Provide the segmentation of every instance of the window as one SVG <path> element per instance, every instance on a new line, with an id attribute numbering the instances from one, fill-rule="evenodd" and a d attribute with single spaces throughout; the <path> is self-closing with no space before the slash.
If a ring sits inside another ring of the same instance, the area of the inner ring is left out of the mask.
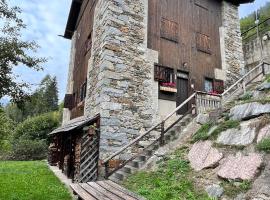
<path id="1" fill-rule="evenodd" d="M 205 53 L 211 54 L 211 44 L 210 44 L 211 42 L 210 37 L 206 35 L 201 33 L 197 33 L 196 36 L 196 44 L 197 50 L 201 51 Z"/>
<path id="2" fill-rule="evenodd" d="M 80 89 L 80 101 L 83 101 L 86 97 L 87 85 L 87 81 L 85 81 L 82 85 Z"/>
<path id="3" fill-rule="evenodd" d="M 85 43 L 85 54 L 86 54 L 91 50 L 92 46 L 92 32 L 91 32 L 88 37 Z"/>
<path id="4" fill-rule="evenodd" d="M 74 96 L 71 94 L 66 94 L 64 100 L 64 108 L 67 108 L 71 110 L 73 108 L 74 104 Z"/>
<path id="5" fill-rule="evenodd" d="M 167 19 L 166 18 L 162 18 L 161 21 L 161 38 L 171 41 L 176 42 L 178 42 L 178 23 L 175 22 Z"/>
<path id="6" fill-rule="evenodd" d="M 174 71 L 173 69 L 167 67 L 161 66 L 156 65 L 155 68 L 154 79 L 157 81 L 165 83 L 173 83 L 175 82 Z"/>
<path id="7" fill-rule="evenodd" d="M 208 93 L 213 92 L 213 79 L 206 78 L 204 82 L 204 88 L 205 92 L 207 92 Z"/>

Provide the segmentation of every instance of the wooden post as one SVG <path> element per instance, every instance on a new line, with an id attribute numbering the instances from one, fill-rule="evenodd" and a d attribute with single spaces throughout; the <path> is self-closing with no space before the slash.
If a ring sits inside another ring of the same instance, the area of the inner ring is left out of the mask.
<path id="1" fill-rule="evenodd" d="M 262 72 L 264 76 L 265 74 L 265 63 L 262 63 Z"/>
<path id="2" fill-rule="evenodd" d="M 244 79 L 242 84 L 243 84 L 244 95 L 246 92 L 246 87 Z"/>
<path id="3" fill-rule="evenodd" d="M 165 134 L 165 130 L 164 125 L 165 127 L 165 122 L 162 122 L 161 125 L 161 133 L 160 142 L 160 146 L 164 146 L 165 142 L 164 138 Z"/>
<path id="4" fill-rule="evenodd" d="M 105 162 L 104 164 L 105 168 L 105 179 L 107 180 L 109 177 L 109 162 Z"/>

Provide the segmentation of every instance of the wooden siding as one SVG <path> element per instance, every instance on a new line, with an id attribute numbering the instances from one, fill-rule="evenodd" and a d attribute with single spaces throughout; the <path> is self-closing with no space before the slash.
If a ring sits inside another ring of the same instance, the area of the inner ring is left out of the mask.
<path id="1" fill-rule="evenodd" d="M 195 89 L 199 90 L 203 90 L 204 82 L 204 77 L 214 78 L 214 68 L 221 68 L 220 39 L 219 32 L 219 28 L 221 25 L 221 2 L 214 0 L 149 0 L 148 29 L 148 48 L 159 51 L 159 65 L 170 67 L 175 69 L 175 73 L 178 70 L 189 72 L 189 81 L 195 84 Z M 171 30 L 162 30 L 165 28 L 170 29 Z M 182 65 L 187 62 L 186 66 Z M 163 25 L 165 21 L 167 25 Z"/>
<path id="2" fill-rule="evenodd" d="M 84 105 L 82 92 L 85 91 L 85 84 L 87 80 L 88 65 L 88 61 L 91 56 L 92 39 L 92 35 L 94 16 L 94 11 L 97 0 L 84 0 L 81 9 L 78 19 L 76 27 L 77 33 L 76 43 L 75 48 L 76 48 L 75 57 L 75 65 L 73 73 L 74 81 L 73 92 L 74 90 L 74 107 L 72 110 L 71 119 L 85 115 L 84 114 Z"/>

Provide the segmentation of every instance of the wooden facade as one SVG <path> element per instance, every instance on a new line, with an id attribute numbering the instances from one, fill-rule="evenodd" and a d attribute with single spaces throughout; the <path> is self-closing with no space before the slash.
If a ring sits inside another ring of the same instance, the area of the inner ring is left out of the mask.
<path id="1" fill-rule="evenodd" d="M 48 161 L 50 165 L 58 166 L 66 176 L 76 182 L 86 182 L 93 181 L 97 180 L 98 176 L 99 154 L 100 127 L 100 120 L 99 115 L 91 119 L 81 119 L 71 123 L 63 126 L 51 133 L 51 143 L 49 149 Z"/>
<path id="2" fill-rule="evenodd" d="M 220 37 L 219 32 L 219 28 L 222 24 L 221 15 L 221 2 L 214 0 L 194 0 L 190 1 L 182 0 L 149 0 L 148 27 L 148 48 L 155 50 L 159 52 L 159 61 L 158 65 L 172 69 L 174 74 L 174 81 L 176 86 L 179 91 L 176 93 L 168 93 L 160 92 L 159 98 L 169 100 L 177 100 L 178 104 L 183 101 L 184 98 L 192 92 L 191 84 L 194 84 L 194 89 L 204 91 L 205 89 L 205 80 L 208 79 L 215 80 L 215 68 L 221 69 Z M 182 77 L 186 75 L 186 79 Z"/>
<path id="3" fill-rule="evenodd" d="M 92 40 L 93 29 L 94 17 L 94 11 L 96 4 L 97 0 L 84 0 L 82 4 L 76 25 L 76 30 L 77 32 L 75 42 L 75 58 L 73 76 L 74 85 L 73 86 L 73 95 L 72 100 L 73 104 L 71 114 L 71 119 L 85 115 L 84 114 L 84 100 L 86 96 L 87 84 L 88 62 L 91 56 Z"/>

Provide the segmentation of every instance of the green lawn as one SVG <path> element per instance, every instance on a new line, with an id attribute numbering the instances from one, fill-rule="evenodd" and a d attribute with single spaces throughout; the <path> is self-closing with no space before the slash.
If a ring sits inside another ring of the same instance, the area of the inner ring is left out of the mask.
<path id="1" fill-rule="evenodd" d="M 7 161 L 0 161 L 0 200 L 70 200 L 72 199 L 67 189 L 49 169 L 44 161 L 29 161 L 25 162 Z"/>

